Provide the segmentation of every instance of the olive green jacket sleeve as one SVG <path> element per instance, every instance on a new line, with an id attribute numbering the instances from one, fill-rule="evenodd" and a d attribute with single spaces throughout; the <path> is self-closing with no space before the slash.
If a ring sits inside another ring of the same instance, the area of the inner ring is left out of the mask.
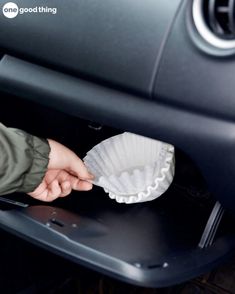
<path id="1" fill-rule="evenodd" d="M 38 138 L 18 129 L 8 128 L 0 123 L 0 195 L 11 193 L 16 191 L 19 192 L 32 192 L 41 182 L 45 174 L 47 168 L 49 157 L 50 148 L 47 140 Z"/>

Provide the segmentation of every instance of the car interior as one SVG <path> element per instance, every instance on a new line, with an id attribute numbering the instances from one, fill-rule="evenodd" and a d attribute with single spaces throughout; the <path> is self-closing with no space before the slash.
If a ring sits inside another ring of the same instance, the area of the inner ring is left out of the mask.
<path id="1" fill-rule="evenodd" d="M 49 5 L 57 8 L 57 14 L 23 14 L 11 19 L 0 16 L 0 93 L 2 100 L 0 111 L 1 122 L 10 127 L 16 127 L 37 136 L 56 140 L 67 146 L 83 158 L 90 149 L 103 140 L 126 131 L 159 140 L 175 146 L 175 175 L 172 185 L 162 196 L 153 201 L 127 205 L 118 203 L 108 197 L 101 187 L 95 187 L 89 192 L 74 192 L 69 197 L 58 199 L 50 203 L 43 203 L 21 193 L 0 196 L 0 226 L 4 231 L 57 256 L 63 260 L 133 285 L 157 288 L 173 286 L 199 276 L 226 262 L 234 255 L 235 243 L 234 217 L 235 213 L 235 125 L 234 121 L 235 105 L 234 91 L 235 73 L 235 2 L 230 0 L 154 0 L 138 1 L 128 0 L 112 1 L 54 0 L 48 1 L 38 0 L 37 5 Z M 31 0 L 14 1 L 21 7 L 32 7 Z M 6 2 L 0 0 L 1 7 Z"/>

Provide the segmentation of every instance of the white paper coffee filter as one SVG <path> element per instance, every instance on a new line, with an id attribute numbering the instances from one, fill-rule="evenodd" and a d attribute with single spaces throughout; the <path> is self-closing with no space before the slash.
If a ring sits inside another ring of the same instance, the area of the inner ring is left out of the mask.
<path id="1" fill-rule="evenodd" d="M 174 148 L 172 145 L 130 133 L 124 133 L 110 138 L 102 142 L 94 147 L 89 151 L 84 159 L 85 164 L 90 172 L 95 176 L 94 184 L 103 187 L 105 192 L 109 193 L 109 197 L 121 203 L 133 203 L 153 200 L 163 194 L 168 188 L 173 180 L 174 172 Z"/>

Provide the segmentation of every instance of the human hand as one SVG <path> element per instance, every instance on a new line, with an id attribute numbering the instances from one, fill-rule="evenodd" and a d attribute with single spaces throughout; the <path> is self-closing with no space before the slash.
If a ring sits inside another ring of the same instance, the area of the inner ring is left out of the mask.
<path id="1" fill-rule="evenodd" d="M 48 169 L 42 182 L 34 191 L 27 194 L 36 199 L 49 202 L 54 200 L 59 197 L 64 197 L 70 194 L 72 190 L 85 191 L 92 189 L 92 184 L 88 181 L 93 179 L 93 177 L 87 170 L 83 162 L 76 154 L 66 147 L 59 143 L 55 141 L 49 139 L 48 141 L 51 149 L 49 157 Z"/>

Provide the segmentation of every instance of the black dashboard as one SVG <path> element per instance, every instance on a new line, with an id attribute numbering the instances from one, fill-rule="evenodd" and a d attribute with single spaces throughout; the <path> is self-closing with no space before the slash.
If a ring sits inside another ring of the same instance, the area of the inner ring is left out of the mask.
<path id="1" fill-rule="evenodd" d="M 0 63 L 0 91 L 20 96 L 63 111 L 73 115 L 155 138 L 172 143 L 190 156 L 199 167 L 211 190 L 219 201 L 227 208 L 235 210 L 235 158 L 234 154 L 235 132 L 235 100 L 234 96 L 235 70 L 234 47 L 222 45 L 232 42 L 231 36 L 225 38 L 215 33 L 215 38 L 222 40 L 222 44 L 218 46 L 201 34 L 200 28 L 195 25 L 195 15 L 199 15 L 200 11 L 206 15 L 205 6 L 211 1 L 187 0 L 108 1 L 78 0 L 65 1 L 61 0 L 51 0 L 49 5 L 58 9 L 56 14 L 19 13 L 13 20 L 0 15 L 0 45 L 2 56 Z M 14 1 L 19 7 L 32 7 L 36 4 L 29 0 Z M 48 5 L 48 1 L 38 0 L 37 5 Z M 1 6 L 6 2 L 0 1 Z"/>

